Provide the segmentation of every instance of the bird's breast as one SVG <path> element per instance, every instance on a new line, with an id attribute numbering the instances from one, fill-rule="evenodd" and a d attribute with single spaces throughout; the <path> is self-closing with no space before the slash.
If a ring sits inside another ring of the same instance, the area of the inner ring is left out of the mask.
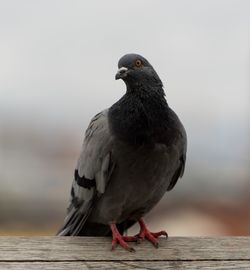
<path id="1" fill-rule="evenodd" d="M 164 185 L 164 181 L 168 181 L 172 172 L 170 170 L 172 163 L 176 162 L 177 156 L 173 147 L 167 147 L 166 145 L 158 143 L 154 144 L 146 145 L 135 146 L 122 143 L 117 143 L 114 149 L 114 158 L 117 165 L 116 172 L 116 178 L 119 179 L 123 182 L 130 183 L 131 187 L 135 183 L 155 186 L 155 182 L 159 182 L 159 185 Z"/>
<path id="2" fill-rule="evenodd" d="M 168 131 L 168 112 L 169 114 L 168 106 L 165 99 L 154 95 L 143 96 L 133 95 L 126 95 L 109 109 L 109 126 L 112 134 L 118 139 L 122 141 L 131 144 L 138 145 L 161 142 L 163 141 L 158 139 Z"/>
<path id="3" fill-rule="evenodd" d="M 97 204 L 92 218 L 94 218 L 99 222 L 107 223 L 113 220 L 117 221 L 119 223 L 129 218 L 133 218 L 137 219 L 146 213 L 162 198 L 168 187 L 175 168 L 174 167 L 177 160 L 177 156 L 173 147 L 168 147 L 164 144 L 144 145 L 137 146 L 129 144 L 119 140 L 115 140 L 111 158 L 115 161 L 115 166 L 108 185 L 106 191 Z"/>

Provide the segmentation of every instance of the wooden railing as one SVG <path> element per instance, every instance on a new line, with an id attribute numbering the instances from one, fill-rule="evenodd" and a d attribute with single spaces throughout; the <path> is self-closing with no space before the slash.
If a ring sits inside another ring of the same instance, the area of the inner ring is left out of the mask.
<path id="1" fill-rule="evenodd" d="M 250 269 L 250 237 L 170 237 L 167 241 L 164 237 L 160 239 L 160 246 L 157 250 L 149 243 L 145 241 L 140 244 L 131 244 L 137 251 L 133 253 L 124 250 L 120 247 L 113 251 L 110 250 L 111 242 L 111 238 L 97 237 L 0 237 L 0 269 L 36 270 L 59 269 L 75 270 L 96 269 L 152 269 L 188 269 L 192 270 L 199 269 Z"/>

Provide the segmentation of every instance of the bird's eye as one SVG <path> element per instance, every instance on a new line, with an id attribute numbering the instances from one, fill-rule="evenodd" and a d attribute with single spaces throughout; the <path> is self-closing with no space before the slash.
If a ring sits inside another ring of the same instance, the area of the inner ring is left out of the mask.
<path id="1" fill-rule="evenodd" d="M 142 65 L 142 61 L 138 59 L 135 61 L 135 66 L 138 67 L 140 67 Z"/>

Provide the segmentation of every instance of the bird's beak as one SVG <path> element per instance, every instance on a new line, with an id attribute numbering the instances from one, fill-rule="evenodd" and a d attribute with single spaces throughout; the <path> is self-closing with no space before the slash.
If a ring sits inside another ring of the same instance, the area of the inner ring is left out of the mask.
<path id="1" fill-rule="evenodd" d="M 128 68 L 124 67 L 120 67 L 122 68 L 118 69 L 117 74 L 116 72 L 115 78 L 116 80 L 121 79 L 127 76 L 127 74 Z"/>

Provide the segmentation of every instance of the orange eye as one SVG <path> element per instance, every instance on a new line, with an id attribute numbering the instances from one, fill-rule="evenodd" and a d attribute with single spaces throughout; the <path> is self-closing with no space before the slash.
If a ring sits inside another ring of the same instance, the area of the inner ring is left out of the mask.
<path id="1" fill-rule="evenodd" d="M 135 62 L 135 66 L 140 67 L 142 64 L 141 60 L 137 59 Z"/>

